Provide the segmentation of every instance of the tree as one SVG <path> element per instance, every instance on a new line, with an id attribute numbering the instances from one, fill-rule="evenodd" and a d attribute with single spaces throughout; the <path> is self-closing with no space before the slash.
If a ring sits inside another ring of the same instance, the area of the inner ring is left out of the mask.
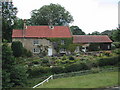
<path id="1" fill-rule="evenodd" d="M 119 42 L 120 42 L 120 28 L 116 28 L 118 29 L 114 31 L 112 37 L 114 41 Z"/>
<path id="2" fill-rule="evenodd" d="M 66 10 L 65 9 L 65 8 L 58 4 L 52 4 L 52 3 L 49 5 L 45 5 L 39 9 L 38 10 L 36 9 L 32 11 L 30 20 L 27 21 L 30 21 L 29 24 L 34 25 L 51 25 L 49 24 L 56 25 L 65 25 L 71 23 L 73 20 L 73 18 L 70 13 Z"/>
<path id="3" fill-rule="evenodd" d="M 9 43 L 10 42 L 12 41 L 12 31 L 14 23 L 14 19 L 16 18 L 17 8 L 13 6 L 12 2 L 2 2 L 2 39 L 6 39 Z"/>
<path id="4" fill-rule="evenodd" d="M 15 59 L 12 55 L 12 51 L 11 50 L 6 43 L 2 45 L 2 86 L 3 88 L 7 87 L 5 88 L 10 87 L 14 86 L 13 85 L 13 83 L 11 83 L 10 74 L 10 73 L 14 67 L 15 63 Z"/>
<path id="5" fill-rule="evenodd" d="M 91 35 L 101 35 L 100 32 L 96 31 L 94 31 L 94 33 L 93 31 Z"/>
<path id="6" fill-rule="evenodd" d="M 106 30 L 100 33 L 103 35 L 106 35 L 111 36 L 113 30 Z"/>
<path id="7" fill-rule="evenodd" d="M 4 43 L 2 46 L 2 87 L 5 88 L 9 88 L 19 86 L 24 86 L 26 84 L 27 76 L 28 76 L 26 72 L 27 72 L 24 66 L 20 65 L 17 65 L 16 62 L 16 58 L 13 56 L 12 51 L 10 47 L 9 48 L 7 43 Z"/>
<path id="8" fill-rule="evenodd" d="M 73 35 L 85 35 L 85 31 L 84 33 L 78 26 L 71 26 L 70 28 Z"/>
<path id="9" fill-rule="evenodd" d="M 12 28 L 17 29 L 23 29 L 24 27 L 24 21 L 22 19 L 16 18 L 14 22 L 14 27 Z"/>
<path id="10" fill-rule="evenodd" d="M 13 51 L 13 55 L 16 57 L 18 57 L 22 56 L 23 52 L 23 46 L 21 42 L 19 41 L 16 41 L 12 42 L 12 43 L 11 47 Z"/>

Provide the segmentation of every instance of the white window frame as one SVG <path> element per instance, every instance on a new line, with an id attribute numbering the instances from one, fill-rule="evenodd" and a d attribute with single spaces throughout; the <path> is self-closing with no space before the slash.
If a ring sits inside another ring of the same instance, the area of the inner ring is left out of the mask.
<path id="1" fill-rule="evenodd" d="M 40 49 L 38 48 L 34 48 L 33 51 L 33 53 L 40 53 Z"/>
<path id="2" fill-rule="evenodd" d="M 65 43 L 65 41 L 63 40 L 61 40 L 61 45 L 64 45 Z"/>
<path id="3" fill-rule="evenodd" d="M 39 43 L 40 45 L 39 40 L 35 39 L 37 40 L 33 40 L 33 45 L 39 45 Z M 36 44 L 36 42 L 37 42 L 37 43 Z"/>
<path id="4" fill-rule="evenodd" d="M 108 49 L 110 49 L 110 45 L 108 45 Z"/>

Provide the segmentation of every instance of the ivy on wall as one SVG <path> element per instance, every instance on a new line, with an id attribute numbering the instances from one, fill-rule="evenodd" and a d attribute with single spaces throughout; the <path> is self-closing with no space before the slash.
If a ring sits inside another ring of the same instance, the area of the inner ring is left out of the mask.
<path id="1" fill-rule="evenodd" d="M 75 49 L 75 46 L 72 41 L 73 41 L 73 38 L 46 38 L 49 40 L 53 43 L 54 48 L 58 53 L 60 49 L 65 49 L 71 51 L 71 48 L 74 47 Z M 60 43 L 63 41 L 64 41 L 64 44 Z"/>

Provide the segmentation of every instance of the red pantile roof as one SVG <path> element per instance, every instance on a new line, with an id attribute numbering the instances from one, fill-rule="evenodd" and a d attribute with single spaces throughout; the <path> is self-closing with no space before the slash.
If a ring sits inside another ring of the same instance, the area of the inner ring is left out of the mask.
<path id="1" fill-rule="evenodd" d="M 111 43 L 113 41 L 106 35 L 73 35 L 73 43 Z"/>
<path id="2" fill-rule="evenodd" d="M 68 26 L 54 26 L 54 29 L 50 29 L 49 26 L 27 26 L 27 29 L 24 30 L 24 34 L 23 35 L 23 30 L 13 30 L 12 38 L 13 36 L 13 38 L 20 37 L 54 37 L 63 38 L 67 38 L 72 37 L 70 30 Z"/>

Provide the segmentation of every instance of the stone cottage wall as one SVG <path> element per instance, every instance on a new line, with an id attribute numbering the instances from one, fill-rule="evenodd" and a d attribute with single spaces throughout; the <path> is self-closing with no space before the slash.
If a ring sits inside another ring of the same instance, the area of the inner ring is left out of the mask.
<path id="1" fill-rule="evenodd" d="M 56 54 L 56 50 L 55 52 L 53 45 L 52 46 L 52 42 L 48 41 L 50 40 L 39 38 L 13 38 L 13 41 L 18 41 L 22 42 L 23 46 L 28 50 L 30 50 L 33 54 L 33 49 L 38 47 L 38 45 L 34 45 L 34 40 L 38 40 L 39 41 L 39 45 L 47 46 L 51 48 L 52 48 L 53 54 Z"/>

